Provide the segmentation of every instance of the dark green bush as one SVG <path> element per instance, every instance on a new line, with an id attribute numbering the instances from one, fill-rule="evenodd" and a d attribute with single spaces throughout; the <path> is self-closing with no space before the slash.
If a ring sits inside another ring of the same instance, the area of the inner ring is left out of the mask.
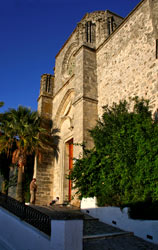
<path id="1" fill-rule="evenodd" d="M 111 107 L 105 106 L 103 109 L 103 113 L 102 118 L 98 121 L 96 127 L 89 132 L 94 141 L 94 147 L 91 151 L 84 148 L 84 157 L 75 160 L 74 167 L 71 176 L 71 178 L 74 183 L 74 188 L 77 188 L 80 198 L 85 197 L 92 197 L 96 196 L 98 200 L 98 204 L 102 206 L 109 205 L 121 206 L 125 204 L 143 202 L 149 199 L 149 196 L 153 203 L 158 200 L 158 123 L 153 121 L 149 106 L 149 100 L 135 98 L 128 101 L 122 101 L 118 104 L 114 103 Z"/>
<path id="2" fill-rule="evenodd" d="M 128 213 L 130 218 L 134 219 L 149 220 L 158 220 L 158 212 L 157 214 L 158 208 L 158 201 L 146 200 L 148 201 L 133 203 L 134 204 L 129 204 L 129 211 Z"/>

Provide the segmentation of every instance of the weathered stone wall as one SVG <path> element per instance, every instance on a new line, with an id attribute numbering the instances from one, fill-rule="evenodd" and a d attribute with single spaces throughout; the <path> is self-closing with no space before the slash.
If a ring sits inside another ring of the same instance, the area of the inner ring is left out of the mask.
<path id="1" fill-rule="evenodd" d="M 66 162 L 66 146 L 68 141 L 73 138 L 73 143 L 81 143 L 86 140 L 88 143 L 88 130 L 93 122 L 94 118 L 96 121 L 97 111 L 97 97 L 96 64 L 96 58 L 95 51 L 88 48 L 83 45 L 75 55 L 75 64 L 74 75 L 70 77 L 68 81 L 64 83 L 62 87 L 58 91 L 55 95 L 53 99 L 53 109 L 52 118 L 55 122 L 55 126 L 57 126 L 60 130 L 60 136 L 61 138 L 59 148 L 60 152 L 58 162 L 56 161 L 54 169 L 54 177 L 53 192 L 53 196 L 60 196 L 61 202 L 65 200 L 67 190 L 63 190 L 66 182 L 64 182 L 65 176 L 67 173 L 68 166 L 68 162 Z M 78 146 L 74 146 L 74 157 L 78 157 L 79 153 L 83 150 Z M 89 116 L 93 111 L 93 117 Z"/>
<path id="2" fill-rule="evenodd" d="M 89 135 L 89 129 L 93 128 L 95 126 L 98 115 L 97 108 L 98 100 L 97 102 L 98 93 L 97 84 L 97 80 L 96 67 L 97 69 L 96 60 L 96 54 L 95 50 L 92 50 L 86 47 L 83 47 L 83 141 L 86 142 L 86 146 L 90 148 L 91 148 L 93 144 L 91 139 Z"/>
<path id="3" fill-rule="evenodd" d="M 61 49 L 56 56 L 55 69 L 55 74 L 54 95 L 55 95 L 70 78 L 73 74 L 75 69 L 75 54 L 78 49 L 83 45 L 85 45 L 91 48 L 98 48 L 98 47 L 109 35 L 108 18 L 112 16 L 113 16 L 113 29 L 115 30 L 118 25 L 122 22 L 123 18 L 109 11 L 95 11 L 97 12 L 87 13 L 84 17 L 78 24 L 75 30 L 74 30 L 69 38 L 65 43 Z M 87 22 L 91 22 L 91 35 L 91 42 L 89 39 L 87 42 L 86 25 Z"/>
<path id="4" fill-rule="evenodd" d="M 73 138 L 73 111 L 74 89 L 74 77 L 70 77 L 69 81 L 66 82 L 62 87 L 56 94 L 53 99 L 53 107 L 54 107 L 52 115 L 52 119 L 56 128 L 57 126 L 60 130 L 59 137 L 60 135 L 59 152 L 59 158 L 55 162 L 53 170 L 54 176 L 54 181 L 52 186 L 52 190 L 51 194 L 52 198 L 54 198 L 58 196 L 60 199 L 60 203 L 62 203 L 65 199 L 63 193 L 65 174 L 66 176 L 67 163 L 65 163 L 65 152 L 66 142 Z M 67 193 L 68 195 L 68 191 L 67 189 Z"/>
<path id="5" fill-rule="evenodd" d="M 98 90 L 98 109 L 99 117 L 102 113 L 102 106 L 106 104 L 110 105 L 114 102 L 118 102 L 119 100 L 128 98 L 130 96 L 142 96 L 151 100 L 152 107 L 150 108 L 155 109 L 158 105 L 158 61 L 156 58 L 156 48 L 155 33 L 153 25 L 153 19 L 151 15 L 152 11 L 150 2 L 157 2 L 155 1 L 144 0 L 137 8 L 134 12 L 129 15 L 123 23 L 97 51 L 97 68 Z"/>
<path id="6" fill-rule="evenodd" d="M 55 66 L 55 76 L 51 76 L 51 88 L 49 92 L 45 91 L 45 83 L 47 78 L 49 78 L 47 74 L 43 75 L 41 83 L 41 88 L 39 100 L 39 108 L 40 114 L 52 119 L 55 127 L 60 128 L 59 159 L 54 162 L 52 152 L 44 153 L 42 161 L 38 163 L 37 179 L 38 189 L 37 204 L 43 201 L 48 202 L 58 196 L 60 197 L 60 203 L 63 202 L 68 194 L 68 182 L 64 177 L 68 173 L 69 161 L 68 149 L 70 140 L 73 139 L 73 143 L 78 143 L 87 142 L 88 148 L 93 146 L 88 130 L 94 127 L 98 118 L 102 113 L 102 106 L 107 104 L 111 105 L 114 102 L 134 96 L 142 96 L 151 100 L 151 109 L 156 109 L 158 105 L 158 59 L 156 59 L 156 39 L 158 39 L 158 0 L 143 0 L 136 8 L 123 22 L 121 17 L 109 11 L 98 11 L 86 14 L 57 55 Z M 82 154 L 82 148 L 74 145 L 73 154 L 75 158 Z M 76 199 L 72 203 L 77 204 Z M 109 31 L 111 35 L 108 39 Z M 91 32 L 88 31 L 91 26 Z"/>
<path id="7" fill-rule="evenodd" d="M 57 93 L 69 79 L 70 79 L 71 75 L 68 68 L 70 58 L 76 50 L 78 48 L 79 44 L 78 32 L 73 32 L 71 36 L 67 42 L 65 44 L 56 57 L 55 68 L 55 80 L 54 91 L 54 95 L 58 94 Z"/>
<path id="8" fill-rule="evenodd" d="M 158 39 L 158 1 L 156 0 L 149 0 L 150 10 L 150 14 L 152 19 L 153 27 L 153 31 L 156 39 Z"/>
<path id="9" fill-rule="evenodd" d="M 36 200 L 36 204 L 41 205 L 48 205 L 51 201 L 52 195 L 51 195 L 53 183 L 54 183 L 54 166 L 53 161 L 54 163 L 54 158 L 52 153 L 48 151 L 47 153 L 45 152 L 43 153 L 41 161 L 38 161 L 37 173 L 36 177 L 37 181 L 37 189 Z"/>
<path id="10" fill-rule="evenodd" d="M 74 78 L 72 77 L 59 91 L 54 97 L 53 100 L 53 107 L 52 118 L 56 125 L 60 128 L 60 119 L 62 114 L 60 113 L 63 112 L 64 112 L 64 105 L 67 105 L 70 100 L 69 99 L 69 95 L 71 95 L 71 92 L 74 91 Z"/>
<path id="11" fill-rule="evenodd" d="M 41 153 L 40 158 L 38 155 L 38 161 L 37 168 L 37 170 L 35 165 L 34 167 L 34 177 L 36 177 L 37 181 L 37 185 L 36 204 L 42 205 L 46 205 L 50 203 L 51 199 L 51 195 L 52 187 L 54 179 L 54 175 L 53 171 L 54 167 L 54 160 L 53 153 L 52 149 L 47 147 L 47 149 L 43 150 Z M 41 123 L 41 127 L 47 129 L 49 133 L 51 130 L 51 124 L 50 122 L 52 117 L 53 105 L 52 101 L 53 93 L 54 80 L 54 76 L 53 76 L 49 74 L 45 74 L 41 76 L 41 80 L 40 93 L 38 100 L 38 112 L 42 118 Z"/>
<path id="12" fill-rule="evenodd" d="M 41 76 L 40 89 L 40 94 L 38 100 L 38 112 L 40 116 L 45 117 L 43 118 L 51 119 L 53 107 L 52 106 L 53 89 L 54 85 L 54 76 L 49 74 L 44 74 Z"/>
<path id="13" fill-rule="evenodd" d="M 82 40 L 80 37 L 80 44 L 82 44 L 91 48 L 93 48 L 97 49 L 102 43 L 116 28 L 122 22 L 123 18 L 114 13 L 111 12 L 107 10 L 105 11 L 95 11 L 91 13 L 87 13 L 78 25 L 80 26 L 80 33 L 82 33 Z M 91 42 L 87 42 L 86 25 L 87 22 L 91 22 L 91 29 L 92 37 Z M 109 23 L 112 21 L 113 30 L 110 30 Z M 112 19 L 109 18 L 112 17 Z"/>

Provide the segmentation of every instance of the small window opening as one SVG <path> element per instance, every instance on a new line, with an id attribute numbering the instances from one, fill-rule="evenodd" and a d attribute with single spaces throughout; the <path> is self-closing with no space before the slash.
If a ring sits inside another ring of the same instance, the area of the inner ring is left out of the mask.
<path id="1" fill-rule="evenodd" d="M 49 93 L 51 88 L 51 84 L 50 79 L 52 77 L 48 76 L 47 77 L 46 79 L 45 90 L 48 94 Z"/>
<path id="2" fill-rule="evenodd" d="M 86 24 L 86 41 L 91 43 L 92 41 L 92 22 L 90 21 L 89 20 Z"/>
<path id="3" fill-rule="evenodd" d="M 149 239 L 153 240 L 153 236 L 149 235 L 145 236 Z"/>
<path id="4" fill-rule="evenodd" d="M 112 223 L 112 224 L 116 225 L 117 223 L 117 222 L 113 220 Z"/>
<path id="5" fill-rule="evenodd" d="M 113 16 L 109 17 L 108 18 L 108 30 L 109 36 L 114 30 L 114 20 Z"/>

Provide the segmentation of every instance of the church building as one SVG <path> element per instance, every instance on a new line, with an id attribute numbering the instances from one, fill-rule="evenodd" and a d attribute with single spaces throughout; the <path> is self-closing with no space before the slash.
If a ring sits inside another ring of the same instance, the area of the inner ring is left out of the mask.
<path id="1" fill-rule="evenodd" d="M 74 198 L 74 192 L 71 181 L 67 177 L 71 168 L 73 167 L 73 158 L 79 158 L 82 154 L 82 147 L 76 145 L 85 142 L 89 149 L 93 146 L 88 130 L 94 127 L 96 122 L 103 112 L 102 107 L 107 104 L 110 105 L 114 102 L 136 96 L 143 97 L 151 101 L 151 108 L 154 112 L 158 106 L 158 0 L 142 0 L 126 18 L 124 18 L 108 10 L 104 11 L 97 11 L 85 14 L 56 56 L 55 61 L 54 75 L 44 73 L 41 77 L 40 94 L 38 100 L 38 113 L 45 119 L 53 121 L 53 126 L 60 130 L 59 134 L 60 138 L 58 159 L 55 158 L 51 150 L 42 154 L 42 160 L 37 162 L 36 175 L 38 188 L 37 197 L 37 204 L 47 204 L 52 200 L 58 196 L 59 198 L 59 203 L 68 202 L 79 206 L 78 198 Z"/>

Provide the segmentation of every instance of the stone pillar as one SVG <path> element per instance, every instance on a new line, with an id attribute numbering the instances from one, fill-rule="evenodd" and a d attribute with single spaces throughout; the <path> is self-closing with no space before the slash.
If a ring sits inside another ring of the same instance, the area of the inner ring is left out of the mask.
<path id="1" fill-rule="evenodd" d="M 89 48 L 83 45 L 76 53 L 76 61 L 75 84 L 75 99 L 73 104 L 75 112 L 74 113 L 74 129 L 73 140 L 74 144 L 80 144 L 84 142 L 87 148 L 93 148 L 93 142 L 91 138 L 88 130 L 93 128 L 95 125 L 98 117 L 97 106 L 97 86 L 96 63 L 96 53 L 94 49 Z M 79 158 L 82 154 L 82 146 L 74 146 L 74 158 Z M 73 199 L 71 203 L 77 205 L 77 199 Z M 75 191 L 74 189 L 72 195 L 74 195 Z"/>
<path id="2" fill-rule="evenodd" d="M 97 102 L 98 104 L 97 97 L 97 85 L 96 62 L 96 53 L 94 49 L 89 48 L 83 45 L 76 54 L 76 70 L 75 74 L 76 94 L 74 104 L 73 104 L 76 111 L 78 111 L 74 113 L 74 143 L 79 143 L 86 142 L 87 147 L 92 148 L 93 144 L 89 134 L 88 130 L 93 128 L 96 124 L 96 120 L 98 119 Z M 74 157 L 78 157 L 78 147 L 74 147 Z"/>

